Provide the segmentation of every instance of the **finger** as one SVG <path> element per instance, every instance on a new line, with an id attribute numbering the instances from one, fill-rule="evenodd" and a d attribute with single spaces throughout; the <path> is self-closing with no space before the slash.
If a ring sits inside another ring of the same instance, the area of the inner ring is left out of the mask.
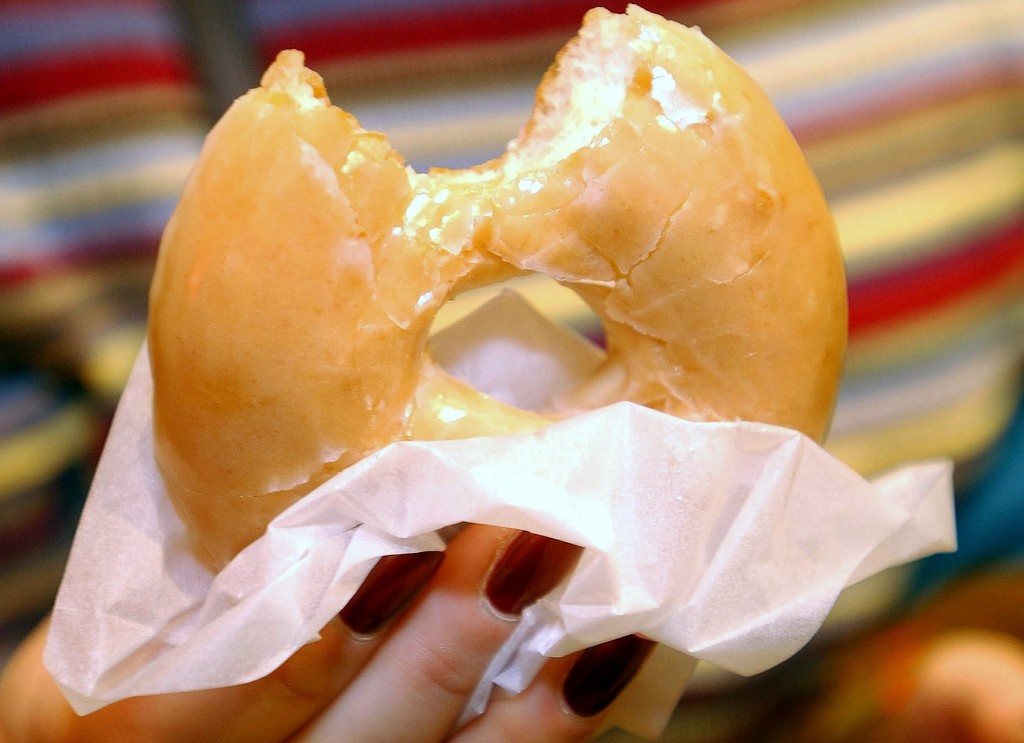
<path id="1" fill-rule="evenodd" d="M 374 644 L 357 640 L 338 619 L 334 619 L 323 629 L 319 640 L 303 647 L 271 674 L 245 685 L 211 690 L 131 699 L 97 712 L 95 723 L 104 734 L 116 726 L 134 728 L 139 732 L 126 740 L 144 740 L 156 743 L 182 743 L 186 741 L 240 743 L 276 743 L 286 738 L 322 709 L 341 692 L 375 650 Z"/>
<path id="2" fill-rule="evenodd" d="M 919 685 L 906 714 L 906 740 L 947 741 L 951 743 L 1024 743 L 1024 643 L 1007 635 L 978 631 L 965 631 L 940 640 L 923 659 L 919 677 Z"/>
<path id="3" fill-rule="evenodd" d="M 151 743 L 220 742 L 270 743 L 283 740 L 342 691 L 347 679 L 358 672 L 362 654 L 370 655 L 373 646 L 355 640 L 337 619 L 325 628 L 319 641 L 301 649 L 271 675 L 248 684 L 228 688 L 125 699 L 81 718 L 72 710 L 42 665 L 42 648 L 46 637 L 40 630 L 20 652 L 18 665 L 9 669 L 2 700 L 12 740 L 28 743 L 112 743 L 144 740 Z"/>
<path id="4" fill-rule="evenodd" d="M 302 648 L 271 674 L 246 685 L 185 695 L 173 695 L 144 700 L 145 726 L 159 732 L 161 741 L 205 741 L 251 743 L 275 743 L 289 737 L 318 714 L 346 688 L 385 640 L 384 628 L 430 580 L 442 562 L 443 553 L 426 552 L 382 557 L 340 614 L 321 633 L 321 639 Z"/>
<path id="5" fill-rule="evenodd" d="M 56 739 L 56 735 L 73 713 L 43 666 L 42 655 L 49 621 L 43 621 L 23 642 L 9 660 L 0 677 L 0 742 L 13 743 L 17 741 L 48 741 Z M 51 714 L 40 714 L 40 710 L 45 711 L 53 710 Z"/>
<path id="6" fill-rule="evenodd" d="M 13 740 L 58 742 L 63 741 L 151 741 L 155 743 L 212 742 L 276 743 L 287 738 L 338 696 L 382 643 L 385 636 L 380 631 L 436 571 L 440 552 L 382 558 L 341 614 L 357 625 L 358 634 L 337 618 L 322 629 L 319 640 L 301 648 L 287 661 L 268 676 L 246 684 L 220 689 L 134 698 L 118 702 L 82 718 L 75 714 L 43 667 L 42 656 L 46 626 L 41 626 L 23 646 L 4 677 L 3 707 L 11 709 L 10 726 L 16 726 Z"/>
<path id="7" fill-rule="evenodd" d="M 326 739 L 344 734 L 345 739 L 424 743 L 448 739 L 468 699 L 494 655 L 514 629 L 517 612 L 555 586 L 577 560 L 578 548 L 534 535 L 471 524 L 449 544 L 445 561 L 428 588 L 394 627 L 387 640 L 340 699 L 305 732 L 306 736 Z"/>
<path id="8" fill-rule="evenodd" d="M 652 641 L 633 635 L 614 640 L 567 657 L 548 661 L 527 689 L 514 696 L 497 696 L 492 699 L 485 712 L 461 730 L 452 738 L 452 743 L 485 743 L 498 740 L 528 740 L 536 738 L 539 730 L 544 731 L 543 739 L 552 743 L 566 743 L 589 740 L 604 722 L 605 714 L 614 700 L 639 670 L 655 645 Z"/>

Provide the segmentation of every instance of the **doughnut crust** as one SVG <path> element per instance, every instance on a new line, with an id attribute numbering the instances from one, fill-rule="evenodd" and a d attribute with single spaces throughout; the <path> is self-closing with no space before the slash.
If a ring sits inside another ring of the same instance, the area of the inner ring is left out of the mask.
<path id="1" fill-rule="evenodd" d="M 439 439 L 534 430 L 553 419 L 625 399 L 692 420 L 750 420 L 788 426 L 820 440 L 826 433 L 836 395 L 846 340 L 845 277 L 834 226 L 820 189 L 794 140 L 766 97 L 741 69 L 700 33 L 631 6 L 625 15 L 594 9 L 539 85 L 534 113 L 501 157 L 472 169 L 416 174 L 379 133 L 364 130 L 353 117 L 330 103 L 319 76 L 304 68 L 300 52 L 283 51 L 256 88 L 239 99 L 213 129 L 164 234 L 150 301 L 149 350 L 153 369 L 155 453 L 171 499 L 214 564 L 222 564 L 261 533 L 271 518 L 325 479 L 386 444 L 407 438 Z M 428 357 L 427 336 L 437 308 L 458 292 L 527 272 L 543 272 L 578 292 L 604 322 L 608 354 L 602 367 L 549 411 L 520 411 L 492 400 L 439 369 Z M 460 409 L 460 424 L 447 423 L 446 407 Z"/>

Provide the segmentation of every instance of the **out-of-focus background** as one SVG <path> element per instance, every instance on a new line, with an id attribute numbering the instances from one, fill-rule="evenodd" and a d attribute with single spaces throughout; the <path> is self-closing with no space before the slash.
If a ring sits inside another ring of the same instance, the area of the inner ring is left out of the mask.
<path id="1" fill-rule="evenodd" d="M 742 679 L 701 667 L 664 741 L 858 740 L 890 698 L 877 682 L 877 669 L 905 656 L 912 644 L 899 630 L 909 618 L 927 616 L 935 627 L 982 626 L 1024 635 L 1024 190 L 1024 4 L 1017 0 L 649 0 L 648 9 L 701 28 L 763 84 L 800 142 L 832 205 L 846 253 L 850 293 L 850 354 L 829 450 L 867 476 L 909 460 L 941 456 L 955 460 L 960 550 L 881 575 L 846 592 L 819 638 L 793 660 L 759 678 Z M 280 48 L 298 47 L 324 76 L 333 101 L 385 133 L 416 169 L 474 165 L 500 153 L 529 113 L 539 77 L 591 4 L 584 0 L 0 0 L 0 660 L 50 605 L 112 411 L 145 331 L 147 285 L 161 231 L 208 128 L 233 98 L 257 83 L 260 71 Z M 585 332 L 594 331 L 590 317 L 546 284 L 521 284 L 527 298 Z"/>

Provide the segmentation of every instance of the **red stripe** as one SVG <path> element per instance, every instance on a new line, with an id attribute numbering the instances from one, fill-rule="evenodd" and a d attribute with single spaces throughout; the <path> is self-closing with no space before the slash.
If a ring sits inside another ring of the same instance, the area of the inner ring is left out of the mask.
<path id="1" fill-rule="evenodd" d="M 36 497 L 38 501 L 32 504 L 33 510 L 20 514 L 21 520 L 10 524 L 0 522 L 0 561 L 7 561 L 24 554 L 39 546 L 53 541 L 58 531 L 59 521 L 59 513 L 57 500 L 58 494 L 51 491 Z"/>
<path id="2" fill-rule="evenodd" d="M 34 8 L 49 12 L 69 12 L 82 13 L 94 8 L 123 7 L 135 12 L 142 10 L 155 10 L 166 11 L 171 10 L 172 3 L 165 0 L 0 0 L 0 8 L 12 8 L 20 12 L 32 12 Z"/>
<path id="3" fill-rule="evenodd" d="M 1024 220 L 1003 231 L 971 244 L 967 248 L 954 253 L 936 257 L 924 263 L 906 266 L 867 280 L 851 282 L 849 289 L 849 328 L 851 336 L 879 329 L 952 304 L 966 297 L 998 284 L 1019 279 L 1020 292 L 1024 295 Z"/>
<path id="4" fill-rule="evenodd" d="M 917 115 L 924 111 L 962 101 L 968 103 L 973 99 L 1004 93 L 1024 93 L 1024 75 L 1016 75 L 1003 71 L 994 71 L 982 64 L 970 70 L 964 69 L 953 75 L 948 70 L 926 82 L 920 80 L 911 86 L 902 84 L 885 89 L 878 87 L 868 95 L 850 99 L 837 106 L 810 107 L 789 116 L 787 122 L 797 140 L 804 146 L 809 144 L 876 126 L 881 122 L 890 123 L 897 118 Z M 1011 107 L 1007 104 L 1008 116 Z"/>
<path id="5" fill-rule="evenodd" d="M 9 110 L 82 93 L 158 83 L 184 84 L 194 82 L 187 61 L 182 52 L 173 48 L 132 48 L 128 45 L 120 45 L 115 49 L 90 49 L 60 57 L 45 57 L 0 67 L 0 110 Z"/>
<path id="6" fill-rule="evenodd" d="M 447 14 L 440 8 L 404 9 L 400 12 L 390 11 L 383 4 L 379 13 L 366 17 L 338 17 L 318 26 L 266 32 L 260 42 L 268 60 L 281 49 L 294 48 L 302 50 L 311 66 L 328 61 L 471 43 L 485 43 L 520 38 L 525 34 L 565 31 L 568 35 L 577 29 L 586 10 L 594 6 L 593 0 L 566 0 L 556 3 L 545 0 L 453 9 Z M 649 0 L 643 6 L 653 12 L 665 14 L 724 0 Z M 626 0 L 602 4 L 610 10 L 622 12 L 627 4 Z"/>
<path id="7" fill-rule="evenodd" d="M 70 272 L 80 268 L 121 261 L 136 261 L 140 259 L 148 259 L 155 260 L 158 250 L 160 238 L 159 234 L 146 235 L 140 234 L 133 237 L 67 248 L 57 254 L 47 255 L 5 265 L 0 264 L 0 288 L 46 277 Z"/>

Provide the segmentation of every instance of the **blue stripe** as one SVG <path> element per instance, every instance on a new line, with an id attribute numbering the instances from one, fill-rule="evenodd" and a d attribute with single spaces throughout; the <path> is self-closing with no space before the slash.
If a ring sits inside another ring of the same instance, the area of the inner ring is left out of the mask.
<path id="1" fill-rule="evenodd" d="M 521 123 L 525 124 L 535 102 L 535 90 L 532 81 L 525 83 L 509 82 L 499 87 L 462 88 L 458 91 L 438 92 L 434 95 L 421 97 L 406 96 L 398 100 L 382 97 L 360 102 L 354 101 L 345 105 L 347 111 L 358 119 L 362 126 L 386 134 L 418 124 L 433 125 L 451 122 L 453 143 L 457 138 L 458 126 L 463 122 L 482 117 L 512 114 L 521 118 Z"/>
<path id="2" fill-rule="evenodd" d="M 169 198 L 119 205 L 104 210 L 46 222 L 33 228 L 0 233 L 0 266 L 14 266 L 24 261 L 33 261 L 71 251 L 76 251 L 92 245 L 136 239 L 140 240 L 140 250 L 154 247 L 149 241 L 161 232 L 177 203 L 177 195 Z"/>
<path id="3" fill-rule="evenodd" d="M 941 379 L 955 369 L 970 363 L 975 357 L 987 355 L 987 349 L 1012 347 L 1017 344 L 1018 330 L 1007 313 L 993 312 L 983 320 L 973 325 L 968 332 L 951 332 L 955 337 L 947 337 L 940 346 L 922 351 L 922 357 L 911 361 L 902 363 L 890 360 L 884 371 L 876 368 L 863 373 L 848 373 L 844 375 L 840 389 L 838 406 L 842 408 L 859 409 L 881 394 L 901 389 L 911 396 L 915 387 L 937 378 Z"/>
<path id="4" fill-rule="evenodd" d="M 778 25 L 763 26 L 747 23 L 739 26 L 739 36 L 733 42 L 727 33 L 723 34 L 722 45 L 724 50 L 743 67 L 756 65 L 761 59 L 785 55 L 801 54 L 801 48 L 819 44 L 888 27 L 898 23 L 908 24 L 921 13 L 947 3 L 943 0 L 907 0 L 878 3 L 873 7 L 856 0 L 847 0 L 846 6 L 823 14 L 814 3 L 808 4 L 802 13 L 799 9 L 792 20 L 784 20 Z M 826 66 L 830 60 L 824 59 L 820 63 Z M 958 22 L 959 15 L 953 14 Z"/>
<path id="5" fill-rule="evenodd" d="M 1024 565 L 1024 518 L 1021 513 L 1024 500 L 1024 399 L 1022 399 L 1011 424 L 1001 439 L 989 453 L 990 465 L 979 480 L 958 492 L 956 519 L 959 543 L 957 552 L 932 556 L 917 563 L 911 599 L 919 599 L 932 593 L 950 582 L 980 569 L 992 571 L 1010 568 L 1019 571 Z"/>
<path id="6" fill-rule="evenodd" d="M 829 111 L 834 117 L 863 107 L 864 102 L 878 98 L 880 94 L 896 97 L 901 90 L 913 95 L 914 91 L 940 81 L 981 72 L 980 77 L 994 81 L 999 80 L 1003 70 L 1018 68 L 1024 61 L 1024 38 L 1016 43 L 1008 40 L 1001 44 L 997 39 L 979 40 L 974 43 L 960 47 L 950 46 L 937 49 L 928 56 L 922 56 L 853 77 L 835 78 L 832 83 L 823 87 L 808 88 L 783 95 L 773 95 L 773 102 L 786 122 L 795 127 L 812 112 L 813 117 Z"/>
<path id="7" fill-rule="evenodd" d="M 13 190 L 45 187 L 58 185 L 69 179 L 101 175 L 168 158 L 187 158 L 193 160 L 198 156 L 204 134 L 198 128 L 195 132 L 186 131 L 148 135 L 68 152 L 52 152 L 32 160 L 0 168 L 0 188 Z"/>
<path id="8" fill-rule="evenodd" d="M 341 21 L 384 17 L 411 10 L 436 10 L 440 20 L 444 20 L 442 14 L 465 8 L 484 7 L 495 4 L 493 0 L 448 0 L 442 6 L 435 0 L 339 0 L 298 0 L 294 3 L 281 0 L 250 0 L 245 7 L 254 28 L 263 34 L 283 29 L 288 30 Z"/>
<path id="9" fill-rule="evenodd" d="M 127 8 L 123 6 L 104 7 L 89 4 L 74 6 L 12 8 L 8 10 L 0 10 L 0 26 L 4 29 L 0 37 L 0 63 L 11 63 L 43 55 L 61 55 L 130 42 L 134 45 L 168 46 L 180 42 L 181 32 L 172 15 L 156 7 Z"/>
<path id="10" fill-rule="evenodd" d="M 26 372 L 22 372 L 7 376 L 0 377 L 0 440 L 49 418 L 62 407 L 65 401 L 54 389 L 44 384 L 41 376 Z"/>

